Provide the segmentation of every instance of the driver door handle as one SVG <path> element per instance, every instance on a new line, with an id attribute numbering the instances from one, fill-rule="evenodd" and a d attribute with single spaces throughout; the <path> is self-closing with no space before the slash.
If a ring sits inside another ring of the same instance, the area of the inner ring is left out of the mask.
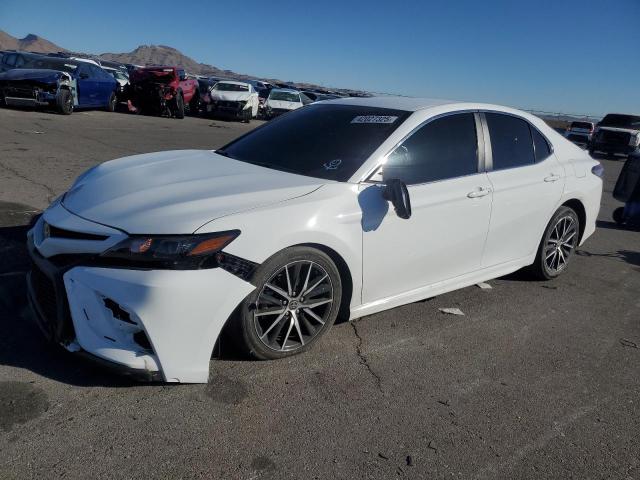
<path id="1" fill-rule="evenodd" d="M 469 198 L 477 198 L 485 196 L 491 193 L 492 192 L 491 188 L 489 188 L 479 187 L 478 189 L 468 193 L 467 196 Z"/>
<path id="2" fill-rule="evenodd" d="M 552 174 L 544 178 L 544 181 L 547 182 L 554 182 L 560 179 L 561 178 L 560 175 Z"/>

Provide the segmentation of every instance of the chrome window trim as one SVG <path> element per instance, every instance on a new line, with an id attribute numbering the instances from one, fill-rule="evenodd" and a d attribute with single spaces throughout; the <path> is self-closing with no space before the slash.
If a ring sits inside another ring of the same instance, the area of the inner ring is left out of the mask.
<path id="1" fill-rule="evenodd" d="M 479 120 L 477 116 L 478 109 L 466 109 L 447 112 L 430 117 L 419 124 L 404 136 L 380 158 L 376 165 L 367 172 L 358 183 L 373 184 L 380 184 L 380 181 L 372 180 L 372 178 L 386 161 L 391 153 L 392 153 L 408 139 L 418 131 L 428 124 L 438 119 L 458 114 L 471 113 L 474 115 L 474 120 L 476 129 L 477 155 L 477 171 L 471 174 L 426 182 L 407 185 L 408 188 L 416 186 L 429 184 L 461 178 L 483 173 L 481 159 L 484 155 L 484 148 L 485 144 L 484 137 L 478 129 L 478 124 Z"/>

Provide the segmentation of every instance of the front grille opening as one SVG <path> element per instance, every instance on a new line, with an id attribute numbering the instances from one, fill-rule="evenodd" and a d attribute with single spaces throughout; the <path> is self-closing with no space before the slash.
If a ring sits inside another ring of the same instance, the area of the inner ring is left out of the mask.
<path id="1" fill-rule="evenodd" d="M 48 226 L 49 228 L 50 237 L 81 240 L 101 241 L 108 238 L 108 236 L 86 233 L 62 229 L 49 224 Z"/>
<path id="2" fill-rule="evenodd" d="M 137 325 L 135 321 L 132 320 L 130 314 L 125 310 L 117 303 L 113 300 L 105 297 L 103 300 L 105 307 L 110 310 L 114 318 L 116 319 L 130 324 Z"/>
<path id="3" fill-rule="evenodd" d="M 133 335 L 133 338 L 136 343 L 145 350 L 152 351 L 152 347 L 150 341 L 148 337 L 144 331 L 139 331 Z"/>

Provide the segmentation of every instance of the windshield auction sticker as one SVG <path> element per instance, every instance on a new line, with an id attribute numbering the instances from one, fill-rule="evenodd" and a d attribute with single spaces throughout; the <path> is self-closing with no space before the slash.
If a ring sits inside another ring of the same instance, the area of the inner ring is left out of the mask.
<path id="1" fill-rule="evenodd" d="M 390 124 L 396 121 L 398 117 L 396 116 L 389 116 L 369 115 L 364 116 L 358 116 L 354 118 L 351 122 L 353 124 Z"/>

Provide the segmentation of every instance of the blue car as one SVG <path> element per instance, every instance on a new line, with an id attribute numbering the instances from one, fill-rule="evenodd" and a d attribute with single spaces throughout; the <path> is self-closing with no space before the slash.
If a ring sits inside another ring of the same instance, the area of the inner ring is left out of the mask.
<path id="1" fill-rule="evenodd" d="M 63 114 L 71 114 L 75 108 L 103 108 L 109 111 L 114 111 L 116 105 L 118 84 L 110 74 L 96 64 L 71 59 L 41 56 L 31 59 L 18 69 L 12 69 L 0 74 L 0 104 L 10 106 L 23 106 L 53 108 Z"/>

